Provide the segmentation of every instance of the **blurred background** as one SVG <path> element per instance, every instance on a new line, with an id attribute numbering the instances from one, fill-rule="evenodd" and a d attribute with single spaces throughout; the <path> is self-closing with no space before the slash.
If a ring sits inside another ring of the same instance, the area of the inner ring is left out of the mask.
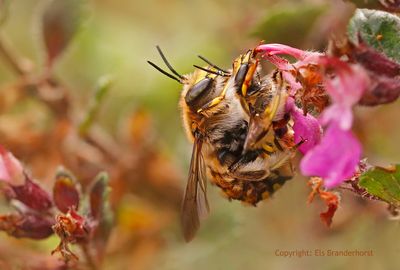
<path id="1" fill-rule="evenodd" d="M 233 58 L 262 41 L 287 44 L 304 49 L 325 50 L 329 37 L 342 35 L 355 7 L 340 0 L 271 1 L 267 0 L 240 1 L 236 0 L 203 1 L 163 0 L 136 1 L 122 0 L 84 0 L 80 27 L 65 52 L 56 59 L 50 80 L 37 86 L 36 81 L 48 75 L 40 23 L 44 1 L 12 0 L 6 18 L 0 27 L 1 39 L 26 68 L 28 76 L 14 71 L 6 60 L 0 57 L 0 143 L 13 152 L 26 166 L 34 177 L 50 191 L 57 166 L 62 165 L 74 172 L 84 187 L 101 169 L 110 172 L 112 189 L 111 198 L 116 220 L 104 260 L 104 269 L 182 269 L 350 269 L 398 269 L 400 250 L 400 226 L 398 221 L 389 220 L 383 203 L 365 202 L 343 191 L 341 205 L 329 230 L 319 221 L 319 213 L 326 207 L 317 200 L 309 206 L 306 202 L 310 191 L 306 179 L 298 175 L 268 201 L 261 203 L 255 208 L 226 200 L 215 186 L 208 188 L 212 214 L 203 224 L 197 237 L 190 244 L 184 243 L 179 226 L 180 202 L 186 182 L 191 150 L 182 128 L 178 105 L 180 85 L 159 73 L 147 64 L 147 60 L 163 65 L 154 45 L 159 45 L 178 72 L 185 74 L 193 71 L 193 64 L 202 64 L 196 55 L 201 54 L 223 68 L 229 68 Z M 356 108 L 355 132 L 364 144 L 364 154 L 372 164 L 383 165 L 400 161 L 400 128 L 398 124 L 399 105 L 399 100 L 393 104 L 371 108 Z M 15 239 L 0 232 L 0 269 L 55 269 L 58 255 L 49 256 L 58 242 L 57 236 L 42 241 Z M 372 257 L 321 257 L 285 258 L 274 255 L 276 250 L 294 250 L 298 249 L 373 250 Z M 92 102 L 96 85 L 106 76 L 111 76 L 113 81 L 99 107 L 95 122 L 81 137 L 78 128 Z M 48 88 L 61 88 L 68 101 L 51 96 Z M 0 213 L 9 211 L 4 198 L 0 198 Z"/>

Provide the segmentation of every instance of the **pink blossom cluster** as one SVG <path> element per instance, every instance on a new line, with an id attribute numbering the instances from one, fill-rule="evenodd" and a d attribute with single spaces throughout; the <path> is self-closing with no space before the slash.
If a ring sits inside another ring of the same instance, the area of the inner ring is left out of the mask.
<path id="1" fill-rule="evenodd" d="M 300 166 L 302 174 L 309 176 L 317 176 L 323 178 L 325 187 L 330 188 L 336 187 L 355 173 L 361 157 L 362 148 L 360 143 L 351 131 L 353 120 L 353 108 L 360 100 L 369 83 L 369 78 L 364 70 L 357 64 L 351 64 L 336 57 L 330 57 L 318 52 L 304 51 L 281 44 L 265 44 L 257 47 L 257 51 L 265 58 L 271 62 L 279 69 L 283 71 L 286 81 L 291 85 L 290 96 L 287 101 L 286 108 L 294 121 L 295 143 L 305 139 L 299 150 L 304 154 Z M 311 64 L 319 66 L 324 71 L 331 70 L 323 73 L 323 85 L 325 90 L 329 95 L 331 103 L 328 107 L 324 109 L 317 119 L 312 114 L 306 114 L 296 105 L 294 97 L 297 91 L 303 87 L 293 74 L 293 71 L 298 70 Z M 296 63 L 291 63 L 278 55 L 290 55 L 297 59 Z"/>

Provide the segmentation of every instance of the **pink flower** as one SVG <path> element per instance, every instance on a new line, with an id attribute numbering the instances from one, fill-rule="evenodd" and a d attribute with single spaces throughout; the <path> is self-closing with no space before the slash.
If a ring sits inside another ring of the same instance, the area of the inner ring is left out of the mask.
<path id="1" fill-rule="evenodd" d="M 279 69 L 284 70 L 289 70 L 312 63 L 314 64 L 318 62 L 319 57 L 324 55 L 318 52 L 305 51 L 295 48 L 282 44 L 267 44 L 259 45 L 255 50 L 256 52 L 261 53 L 271 62 L 276 65 Z M 292 56 L 298 60 L 295 64 L 291 64 L 286 60 L 278 56 L 276 56 L 280 54 L 288 55 Z"/>
<path id="2" fill-rule="evenodd" d="M 285 71 L 284 73 L 283 71 L 283 76 L 286 81 L 290 86 L 289 94 L 292 96 L 294 96 L 298 90 L 302 88 L 302 86 L 290 72 Z"/>
<path id="3" fill-rule="evenodd" d="M 282 44 L 277 43 L 273 43 L 271 44 L 264 44 L 260 45 L 256 48 L 256 52 L 261 52 L 268 55 L 272 55 L 283 54 L 290 55 L 294 57 L 299 60 L 303 60 L 308 56 L 308 52 Z"/>
<path id="4" fill-rule="evenodd" d="M 286 105 L 286 110 L 290 113 L 292 118 L 294 122 L 293 128 L 294 132 L 294 139 L 296 144 L 304 140 L 304 142 L 299 148 L 300 152 L 304 154 L 306 153 L 316 145 L 320 142 L 321 138 L 322 131 L 320 126 L 318 120 L 311 115 L 310 114 L 304 115 L 302 111 L 295 104 L 293 98 L 288 98 Z"/>
<path id="5" fill-rule="evenodd" d="M 8 151 L 2 146 L 0 144 L 0 181 L 4 181 L 9 183 L 12 184 L 19 185 L 24 183 L 25 175 L 24 177 L 23 169 L 21 164 L 13 155 L 13 154 Z"/>
<path id="6" fill-rule="evenodd" d="M 259 53 L 270 62 L 283 72 L 284 79 L 290 84 L 290 94 L 293 95 L 303 86 L 299 83 L 290 71 L 294 71 L 310 64 L 317 64 L 320 58 L 324 54 L 317 52 L 305 51 L 282 44 L 273 43 L 275 44 L 266 44 L 260 45 L 254 50 Z M 298 60 L 296 63 L 292 64 L 285 59 L 278 56 L 280 54 L 288 55 L 292 56 Z"/>
<path id="7" fill-rule="evenodd" d="M 369 83 L 369 77 L 361 66 L 355 64 L 351 65 L 336 58 L 321 57 L 319 63 L 324 66 L 331 68 L 335 71 L 336 76 L 332 78 L 325 78 L 325 88 L 334 103 L 324 111 L 321 117 L 321 124 L 327 124 L 331 122 L 337 122 L 342 129 L 347 130 L 351 128 L 353 119 L 352 107 L 358 103 Z"/>
<path id="8" fill-rule="evenodd" d="M 351 178 L 356 170 L 361 156 L 361 146 L 357 139 L 353 135 L 350 131 L 341 129 L 339 125 L 333 122 L 327 129 L 320 143 L 306 153 L 300 164 L 300 168 L 303 174 L 309 176 L 318 176 L 324 178 L 324 183 L 327 188 L 335 187 L 345 180 Z"/>
<path id="9" fill-rule="evenodd" d="M 295 104 L 292 98 L 288 99 L 286 108 L 290 113 L 294 123 L 295 141 L 297 143 L 304 139 L 305 141 L 298 149 L 305 154 L 300 167 L 303 174 L 311 176 L 318 176 L 324 179 L 325 186 L 331 188 L 336 186 L 353 175 L 361 156 L 361 145 L 349 130 L 352 126 L 353 118 L 352 107 L 358 103 L 370 82 L 367 73 L 360 65 L 352 64 L 342 61 L 338 58 L 329 57 L 317 52 L 304 51 L 281 44 L 265 44 L 257 47 L 256 52 L 263 53 L 263 56 L 279 69 L 283 71 L 284 77 L 291 87 L 290 94 L 295 95 L 299 89 L 306 87 L 295 77 L 302 68 L 311 65 L 316 65 L 325 69 L 324 82 L 325 89 L 331 98 L 332 104 L 323 111 L 319 121 L 325 128 L 325 133 L 321 140 L 321 129 L 317 120 L 309 114 L 305 116 Z M 279 56 L 279 54 L 284 54 L 294 56 L 298 61 L 292 64 Z"/>
<path id="10" fill-rule="evenodd" d="M 52 202 L 49 193 L 33 180 L 25 173 L 23 168 L 21 164 L 13 155 L 13 154 L 0 145 L 0 180 L 4 181 L 8 184 L 10 188 L 6 194 L 10 199 L 14 199 L 19 201 L 23 203 L 27 206 L 38 211 L 46 211 L 52 207 Z"/>
<path id="11" fill-rule="evenodd" d="M 323 125 L 327 127 L 321 143 L 307 153 L 302 160 L 300 168 L 303 174 L 311 176 L 318 176 L 324 178 L 325 186 L 329 188 L 335 187 L 354 175 L 361 156 L 361 145 L 349 130 L 351 128 L 353 120 L 353 106 L 357 104 L 368 85 L 369 79 L 364 69 L 357 65 L 352 65 L 335 58 L 321 57 L 318 63 L 326 68 L 332 68 L 335 73 L 333 78 L 326 76 L 324 82 L 325 88 L 334 103 L 323 111 L 320 121 Z"/>

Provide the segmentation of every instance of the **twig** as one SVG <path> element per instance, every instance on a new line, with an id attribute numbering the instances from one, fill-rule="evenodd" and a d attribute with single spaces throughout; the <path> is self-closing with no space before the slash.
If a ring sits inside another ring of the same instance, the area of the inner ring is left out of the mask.
<path id="1" fill-rule="evenodd" d="M 93 258 L 93 257 L 90 252 L 87 244 L 81 244 L 80 246 L 82 250 L 85 257 L 87 263 L 91 270 L 97 270 L 99 269 Z"/>
<path id="2" fill-rule="evenodd" d="M 99 126 L 95 125 L 91 127 L 91 130 L 89 130 L 87 135 L 83 137 L 86 141 L 90 143 L 106 154 L 109 158 L 116 160 L 119 160 L 123 151 L 110 135 L 106 132 L 103 131 Z"/>
<path id="3" fill-rule="evenodd" d="M 89 110 L 88 110 L 84 119 L 80 124 L 79 127 L 79 134 L 83 137 L 87 134 L 90 128 L 93 124 L 96 119 L 99 110 L 102 102 L 104 99 L 112 84 L 112 78 L 109 76 L 105 76 L 101 77 L 97 84 L 95 91 L 94 97 L 93 97 L 89 106 Z"/>
<path id="4" fill-rule="evenodd" d="M 14 52 L 11 51 L 10 47 L 11 47 L 5 39 L 3 35 L 0 32 L 0 54 L 3 58 L 13 70 L 15 73 L 21 76 L 26 76 L 27 72 L 26 68 L 20 59 L 16 56 Z"/>

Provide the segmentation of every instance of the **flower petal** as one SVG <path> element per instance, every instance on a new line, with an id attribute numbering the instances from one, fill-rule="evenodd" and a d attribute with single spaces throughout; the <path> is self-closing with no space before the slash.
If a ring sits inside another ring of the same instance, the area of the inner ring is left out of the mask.
<path id="1" fill-rule="evenodd" d="M 0 145 L 0 180 L 8 182 L 12 184 L 19 185 L 24 183 L 24 179 L 25 179 L 22 166 L 20 162 L 12 155 L 12 153 L 7 151 L 4 147 Z"/>
<path id="2" fill-rule="evenodd" d="M 288 98 L 287 104 L 286 108 L 290 113 L 294 122 L 293 128 L 294 132 L 294 137 L 295 143 L 299 143 L 303 140 L 305 140 L 303 144 L 299 148 L 300 152 L 304 154 L 314 147 L 314 146 L 318 144 L 321 138 L 321 128 L 319 124 L 318 120 L 311 115 L 310 114 L 304 115 L 302 111 L 294 104 L 293 98 Z"/>
<path id="3" fill-rule="evenodd" d="M 341 129 L 348 130 L 352 127 L 353 116 L 352 107 L 358 103 L 366 89 L 369 82 L 368 76 L 364 68 L 359 65 L 346 63 L 337 58 L 329 57 L 321 57 L 319 63 L 327 68 L 333 68 L 336 76 L 332 78 L 326 76 L 324 82 L 326 90 L 332 99 L 333 104 L 326 109 L 323 113 L 320 120 L 323 125 L 326 125 L 333 122 L 339 125 Z"/>
<path id="4" fill-rule="evenodd" d="M 353 116 L 352 107 L 348 107 L 337 103 L 338 104 L 333 104 L 324 110 L 320 117 L 320 123 L 324 126 L 329 124 L 330 123 L 334 123 L 338 124 L 341 129 L 344 130 L 348 130 L 351 128 L 353 120 Z"/>
<path id="5" fill-rule="evenodd" d="M 290 55 L 300 60 L 304 59 L 307 53 L 308 52 L 295 48 L 291 47 L 287 45 L 275 43 L 271 44 L 265 44 L 259 45 L 256 49 L 257 52 L 262 52 L 266 54 L 272 55 L 281 54 L 285 54 Z"/>
<path id="6" fill-rule="evenodd" d="M 283 76 L 285 80 L 289 85 L 290 86 L 289 93 L 290 95 L 294 96 L 298 90 L 302 88 L 302 86 L 291 73 L 287 71 L 283 71 Z"/>
<path id="7" fill-rule="evenodd" d="M 292 70 L 298 68 L 302 66 L 306 66 L 309 64 L 317 64 L 320 58 L 324 54 L 317 52 L 309 51 L 305 51 L 282 44 L 275 43 L 273 44 L 263 44 L 258 46 L 255 50 L 258 53 L 262 53 L 262 56 L 267 58 L 269 61 L 282 70 Z M 298 60 L 297 62 L 292 65 L 285 59 L 278 56 L 283 54 L 284 55 L 288 55 L 292 56 Z"/>
<path id="8" fill-rule="evenodd" d="M 303 174 L 309 176 L 318 176 L 324 179 L 325 186 L 329 188 L 335 187 L 345 180 L 351 177 L 355 172 L 361 156 L 361 145 L 351 132 L 346 130 L 342 130 L 336 123 L 332 123 L 328 128 L 320 143 L 307 153 L 301 161 L 300 168 Z"/>
<path id="9" fill-rule="evenodd" d="M 365 90 L 369 84 L 369 78 L 365 70 L 362 66 L 355 64 L 349 64 L 340 60 L 341 59 L 330 57 L 321 57 L 318 63 L 328 68 L 333 68 L 335 72 L 336 76 L 333 78 L 325 78 L 325 82 L 326 90 L 333 99 L 334 103 L 338 103 L 342 105 L 347 107 L 351 107 L 356 104 L 360 99 Z"/>
<path id="10" fill-rule="evenodd" d="M 8 171 L 4 161 L 2 156 L 0 159 L 0 180 L 6 181 L 9 182 L 11 178 Z"/>
<path id="11" fill-rule="evenodd" d="M 14 199 L 15 199 L 23 203 L 32 209 L 45 212 L 53 206 L 53 204 L 49 193 L 44 189 L 37 183 L 27 177 L 25 181 L 24 185 L 11 185 L 13 191 L 15 195 Z"/>

